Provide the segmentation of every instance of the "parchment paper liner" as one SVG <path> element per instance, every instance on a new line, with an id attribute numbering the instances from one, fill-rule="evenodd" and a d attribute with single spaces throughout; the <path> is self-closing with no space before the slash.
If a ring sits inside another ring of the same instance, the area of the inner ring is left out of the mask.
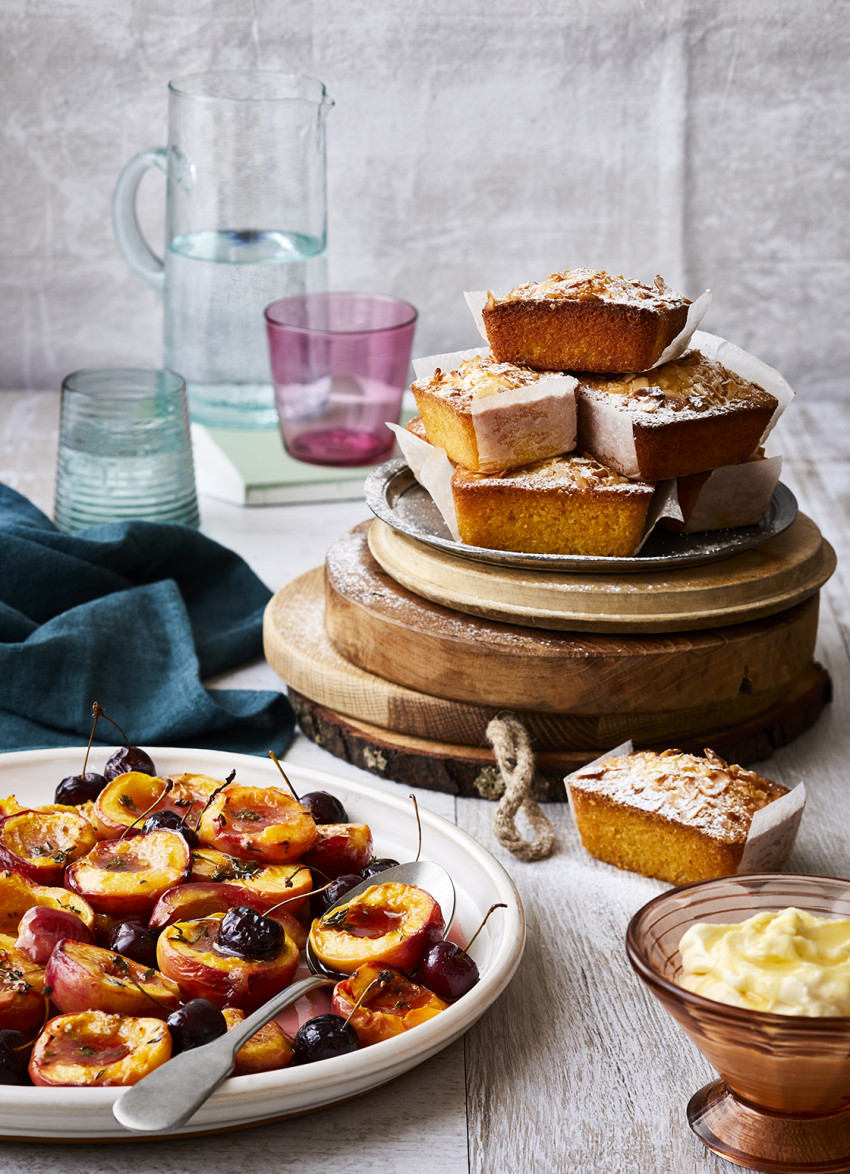
<path id="1" fill-rule="evenodd" d="M 721 467 L 712 471 L 700 488 L 693 508 L 681 532 L 696 533 L 725 528 L 734 528 L 757 523 L 764 515 L 780 477 L 782 465 L 782 456 L 774 456 Z"/>

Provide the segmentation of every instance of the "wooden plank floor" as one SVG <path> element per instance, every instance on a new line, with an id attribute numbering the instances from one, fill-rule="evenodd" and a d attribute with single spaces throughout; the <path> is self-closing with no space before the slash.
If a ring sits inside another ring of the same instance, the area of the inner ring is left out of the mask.
<path id="1" fill-rule="evenodd" d="M 709 1067 L 632 974 L 623 949 L 625 926 L 638 907 L 666 886 L 597 863 L 584 853 L 565 807 L 549 806 L 561 840 L 558 854 L 543 863 L 521 864 L 498 846 L 489 828 L 493 807 L 482 801 L 420 792 L 421 802 L 458 822 L 501 860 L 519 887 L 528 920 L 528 945 L 521 967 L 507 992 L 460 1042 L 426 1064 L 366 1098 L 302 1119 L 226 1137 L 131 1149 L 91 1146 L 59 1151 L 19 1142 L 2 1145 L 2 1174 L 185 1171 L 194 1174 L 283 1168 L 305 1174 L 371 1170 L 386 1174 L 503 1174 L 701 1174 L 735 1169 L 706 1151 L 688 1129 L 685 1112 L 689 1096 L 712 1077 Z M 838 570 L 823 592 L 817 656 L 832 675 L 836 697 L 814 729 L 772 757 L 764 772 L 789 785 L 805 779 L 810 797 L 790 869 L 850 876 L 850 842 L 846 833 L 850 796 L 850 617 L 848 565 L 850 546 L 850 409 L 835 403 L 805 405 L 797 400 L 777 444 L 787 455 L 783 478 L 838 552 Z M 242 511 L 207 500 L 202 503 L 205 531 L 242 552 L 274 589 L 321 562 L 325 548 L 367 514 L 361 502 Z M 0 392 L 0 479 L 13 483 L 50 511 L 56 396 Z M 290 753 L 291 760 L 362 778 L 361 774 L 299 738 Z M 275 679 L 266 665 L 254 664 L 232 677 L 243 685 L 268 687 Z M 373 778 L 390 791 L 397 785 Z"/>

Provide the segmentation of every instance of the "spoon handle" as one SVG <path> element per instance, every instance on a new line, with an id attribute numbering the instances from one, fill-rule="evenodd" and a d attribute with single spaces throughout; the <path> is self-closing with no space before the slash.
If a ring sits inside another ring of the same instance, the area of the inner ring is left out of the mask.
<path id="1" fill-rule="evenodd" d="M 289 987 L 272 998 L 242 1022 L 210 1043 L 182 1053 L 153 1071 L 121 1095 L 113 1104 L 113 1114 L 119 1124 L 135 1132 L 166 1132 L 184 1125 L 234 1069 L 236 1051 L 257 1031 L 285 1008 L 318 987 L 331 984 L 334 980 L 313 975 Z"/>

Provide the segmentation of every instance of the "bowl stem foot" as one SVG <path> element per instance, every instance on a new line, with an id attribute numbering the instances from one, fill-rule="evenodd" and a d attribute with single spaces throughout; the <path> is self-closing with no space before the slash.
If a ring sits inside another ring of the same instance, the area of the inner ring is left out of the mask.
<path id="1" fill-rule="evenodd" d="M 688 1106 L 688 1120 L 692 1129 L 708 1148 L 726 1160 L 746 1168 L 774 1174 L 835 1174 L 850 1169 L 850 1109 L 826 1115 L 786 1115 L 758 1109 L 739 1100 L 721 1079 L 703 1088 L 692 1097 Z"/>

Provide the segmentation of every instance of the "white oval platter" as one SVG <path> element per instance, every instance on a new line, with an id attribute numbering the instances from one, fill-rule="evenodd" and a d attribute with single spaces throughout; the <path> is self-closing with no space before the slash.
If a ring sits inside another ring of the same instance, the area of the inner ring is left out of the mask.
<path id="1" fill-rule="evenodd" d="M 455 922 L 463 934 L 471 936 L 491 904 L 502 901 L 508 906 L 491 918 L 472 950 L 482 978 L 472 991 L 435 1018 L 405 1034 L 351 1054 L 315 1064 L 228 1079 L 176 1137 L 212 1133 L 307 1113 L 368 1091 L 413 1068 L 454 1041 L 476 1021 L 507 986 L 521 958 L 525 939 L 524 915 L 516 889 L 502 866 L 475 840 L 446 820 L 420 809 L 423 834 L 422 858 L 442 863 L 453 877 L 458 896 Z M 113 1119 L 112 1106 L 122 1088 L 48 1088 L 1 1086 L 0 1091 L 0 1138 L 47 1141 L 140 1141 L 140 1135 L 127 1132 Z M 404 861 L 415 858 L 418 834 L 412 802 L 324 771 L 284 764 L 296 791 L 328 789 L 341 799 L 353 821 L 367 822 L 372 829 L 375 854 Z M 83 747 L 0 754 L 0 796 L 15 794 L 20 802 L 52 803 L 56 784 L 65 776 L 80 772 L 85 751 Z M 223 779 L 234 768 L 241 783 L 255 786 L 276 785 L 281 781 L 272 763 L 264 758 L 207 750 L 147 747 L 160 774 L 198 771 Z M 109 751 L 93 749 L 89 769 L 99 770 Z"/>

